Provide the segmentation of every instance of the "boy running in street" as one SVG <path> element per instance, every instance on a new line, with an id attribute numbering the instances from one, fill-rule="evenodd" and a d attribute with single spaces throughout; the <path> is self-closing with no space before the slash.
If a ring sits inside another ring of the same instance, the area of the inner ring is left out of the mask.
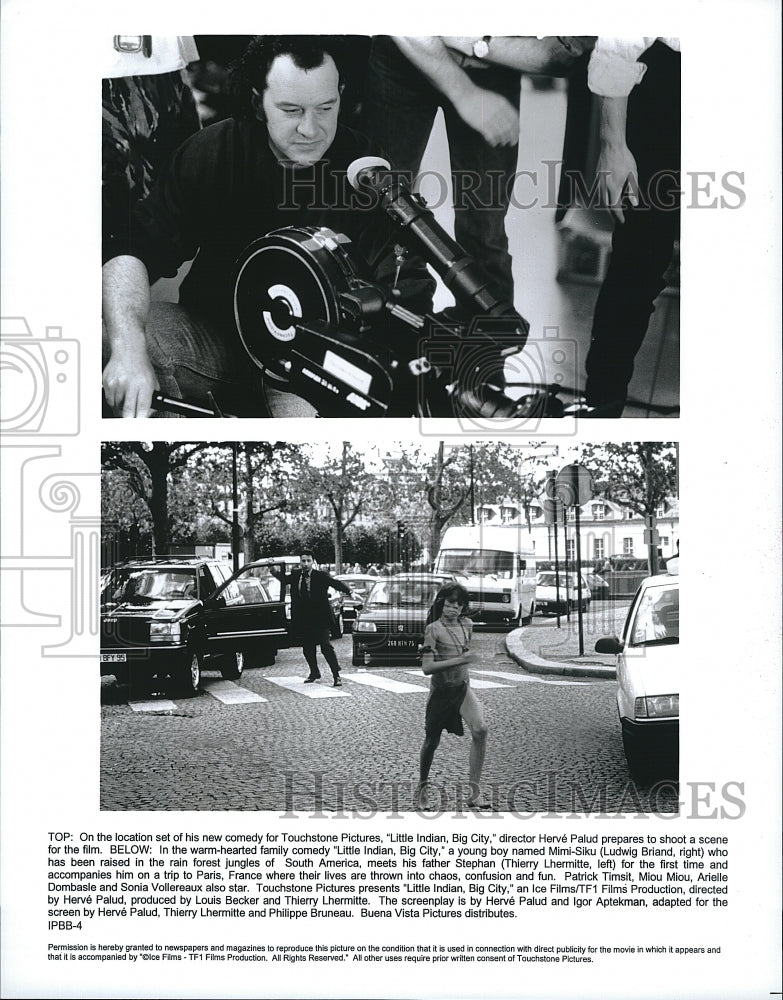
<path id="1" fill-rule="evenodd" d="M 464 734 L 463 721 L 467 723 L 472 736 L 469 767 L 470 792 L 467 804 L 469 808 L 479 809 L 489 807 L 480 798 L 480 783 L 485 755 L 487 732 L 482 706 L 470 688 L 469 664 L 475 661 L 475 654 L 469 653 L 474 625 L 467 615 L 469 597 L 465 588 L 458 584 L 449 584 L 439 591 L 429 615 L 422 652 L 422 670 L 430 679 L 430 693 L 425 714 L 425 737 L 420 754 L 420 777 L 414 796 L 414 807 L 428 809 L 428 776 L 443 729 L 460 737 Z"/>

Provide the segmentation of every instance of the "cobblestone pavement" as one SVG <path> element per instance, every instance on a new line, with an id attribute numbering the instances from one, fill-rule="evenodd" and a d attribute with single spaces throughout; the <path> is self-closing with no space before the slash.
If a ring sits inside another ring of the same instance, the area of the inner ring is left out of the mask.
<path id="1" fill-rule="evenodd" d="M 343 669 L 344 687 L 335 690 L 325 678 L 319 685 L 302 685 L 306 670 L 300 649 L 281 650 L 273 667 L 246 671 L 240 682 L 221 682 L 217 675 L 205 674 L 205 689 L 195 698 L 170 702 L 163 694 L 144 704 L 128 704 L 128 691 L 105 677 L 102 683 L 101 808 L 108 810 L 266 810 L 312 814 L 394 815 L 412 810 L 412 790 L 416 781 L 427 688 L 427 680 L 413 664 L 360 670 L 350 667 L 350 636 L 335 643 Z M 525 815 L 544 812 L 675 812 L 678 807 L 676 786 L 646 787 L 632 782 L 624 762 L 612 683 L 603 679 L 549 678 L 525 672 L 508 656 L 503 632 L 477 632 L 474 643 L 482 663 L 472 672 L 474 688 L 482 703 L 490 730 L 484 777 L 485 792 L 498 811 Z M 437 809 L 432 815 L 464 810 L 470 740 L 444 734 L 431 774 Z M 530 634 L 549 628 L 536 619 Z"/>

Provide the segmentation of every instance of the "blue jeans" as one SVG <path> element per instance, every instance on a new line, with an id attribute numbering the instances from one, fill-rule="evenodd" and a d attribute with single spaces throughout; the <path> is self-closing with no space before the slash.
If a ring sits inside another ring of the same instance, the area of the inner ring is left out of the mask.
<path id="1" fill-rule="evenodd" d="M 152 302 L 146 331 L 148 352 L 163 395 L 185 400 L 200 406 L 212 407 L 214 399 L 221 411 L 234 416 L 259 417 L 296 417 L 317 415 L 308 403 L 296 396 L 276 390 L 262 379 L 261 373 L 249 358 L 235 331 L 199 317 L 179 304 L 167 302 Z M 104 340 L 104 365 L 108 357 L 108 347 Z"/>
<path id="2" fill-rule="evenodd" d="M 464 249 L 482 263 L 495 283 L 496 291 L 513 304 L 512 265 L 505 228 L 505 219 L 518 152 L 518 146 L 492 147 L 458 115 L 454 108 L 402 54 L 391 39 L 382 36 L 373 38 L 362 105 L 361 131 L 376 141 L 380 155 L 388 154 L 395 169 L 410 172 L 413 177 L 418 173 L 438 108 L 443 108 L 448 138 L 455 202 L 455 237 Z M 520 100 L 520 74 L 500 67 L 466 71 L 477 85 L 505 96 L 517 108 Z"/>

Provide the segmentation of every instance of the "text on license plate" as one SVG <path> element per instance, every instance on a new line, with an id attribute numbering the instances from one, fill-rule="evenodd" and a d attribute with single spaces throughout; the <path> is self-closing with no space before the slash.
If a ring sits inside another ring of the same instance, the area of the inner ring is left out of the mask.
<path id="1" fill-rule="evenodd" d="M 126 662 L 126 653 L 113 653 L 111 654 L 100 654 L 100 662 Z"/>
<path id="2" fill-rule="evenodd" d="M 404 648 L 411 648 L 417 644 L 412 640 L 402 640 L 390 639 L 387 644 L 389 647 Z"/>

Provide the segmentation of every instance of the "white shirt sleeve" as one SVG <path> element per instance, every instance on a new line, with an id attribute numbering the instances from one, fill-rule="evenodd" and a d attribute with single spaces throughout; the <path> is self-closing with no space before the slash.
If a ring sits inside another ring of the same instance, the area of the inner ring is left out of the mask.
<path id="1" fill-rule="evenodd" d="M 101 74 L 103 78 L 114 78 L 144 75 L 157 75 L 182 69 L 190 63 L 199 59 L 198 52 L 193 36 L 151 36 L 151 51 L 149 57 L 141 51 L 126 52 L 118 50 L 116 46 L 107 47 Z M 130 39 L 139 39 L 139 44 L 142 36 L 124 36 Z"/>
<path id="2" fill-rule="evenodd" d="M 608 97 L 621 97 L 628 96 L 633 88 L 641 82 L 647 69 L 646 65 L 638 60 L 640 55 L 648 49 L 658 38 L 655 37 L 613 38 L 600 36 L 597 40 L 588 65 L 588 86 L 593 93 Z M 680 49 L 679 38 L 660 38 L 663 42 L 676 51 Z"/>

